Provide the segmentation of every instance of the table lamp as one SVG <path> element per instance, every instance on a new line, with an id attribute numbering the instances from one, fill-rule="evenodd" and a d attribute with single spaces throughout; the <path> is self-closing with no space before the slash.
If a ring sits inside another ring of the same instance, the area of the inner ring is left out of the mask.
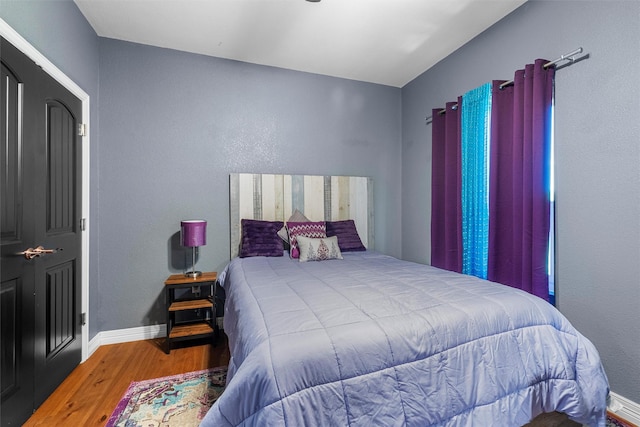
<path id="1" fill-rule="evenodd" d="M 199 277 L 202 273 L 201 271 L 195 271 L 196 257 L 196 248 L 202 246 L 206 245 L 206 228 L 207 222 L 204 220 L 183 220 L 181 223 L 181 246 L 192 248 L 192 267 L 191 271 L 186 272 L 184 276 L 195 278 Z"/>

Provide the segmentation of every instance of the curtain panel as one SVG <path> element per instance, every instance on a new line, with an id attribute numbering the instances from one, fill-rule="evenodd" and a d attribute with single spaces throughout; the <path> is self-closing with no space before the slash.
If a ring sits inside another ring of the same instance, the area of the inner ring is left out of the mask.
<path id="1" fill-rule="evenodd" d="M 489 134 L 492 84 L 488 83 L 465 93 L 462 97 L 461 120 L 461 129 L 462 211 L 462 253 L 463 273 L 486 279 L 487 271 L 489 224 L 489 166 L 488 162 L 489 150 Z"/>
<path id="2" fill-rule="evenodd" d="M 490 212 L 488 274 L 489 280 L 516 287 L 548 300 L 548 262 L 550 215 L 550 152 L 554 67 L 544 69 L 545 60 L 540 59 L 515 73 L 513 85 L 500 89 L 501 81 L 494 81 L 492 91 L 491 132 Z"/>
<path id="3" fill-rule="evenodd" d="M 439 109 L 433 109 L 432 132 L 432 207 L 431 230 L 431 265 L 451 271 L 462 272 L 462 225 L 461 192 L 460 115 L 457 106 L 463 104 L 460 96 L 457 102 L 450 102 L 446 104 L 445 113 L 441 114 Z"/>

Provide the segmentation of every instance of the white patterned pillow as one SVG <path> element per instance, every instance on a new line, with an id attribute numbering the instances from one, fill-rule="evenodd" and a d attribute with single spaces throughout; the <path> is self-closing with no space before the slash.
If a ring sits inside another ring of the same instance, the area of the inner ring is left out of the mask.
<path id="1" fill-rule="evenodd" d="M 320 261 L 332 259 L 343 259 L 338 243 L 338 239 L 337 236 L 322 238 L 311 238 L 303 236 L 297 236 L 297 241 L 299 249 L 299 262 L 314 261 Z"/>

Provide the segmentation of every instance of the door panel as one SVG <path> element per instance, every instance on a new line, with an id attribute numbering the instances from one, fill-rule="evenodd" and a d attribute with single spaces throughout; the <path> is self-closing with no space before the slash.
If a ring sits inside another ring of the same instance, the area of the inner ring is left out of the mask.
<path id="1" fill-rule="evenodd" d="M 20 350 L 21 332 L 19 327 L 18 329 L 20 312 L 19 279 L 3 281 L 0 291 L 0 307 L 2 331 L 2 368 L 0 373 L 1 385 L 1 394 L 3 399 L 17 392 L 20 387 L 18 375 L 19 364 L 19 355 L 16 353 Z"/>
<path id="2" fill-rule="evenodd" d="M 76 121 L 71 112 L 61 103 L 51 100 L 46 105 L 47 113 L 48 134 L 47 141 L 48 165 L 47 222 L 47 235 L 73 232 L 76 219 L 75 201 L 76 191 L 76 183 L 74 179 L 75 169 L 75 158 L 76 154 L 75 143 Z"/>
<path id="3" fill-rule="evenodd" d="M 49 269 L 46 271 L 46 307 L 47 311 L 45 355 L 47 359 L 54 357 L 61 351 L 75 340 L 76 334 L 76 325 L 74 311 L 75 301 L 74 262 L 67 262 Z"/>
<path id="4" fill-rule="evenodd" d="M 22 145 L 21 125 L 23 118 L 22 108 L 24 104 L 23 93 L 23 85 L 18 77 L 2 62 L 1 78 L 2 82 L 1 95 L 2 105 L 8 107 L 3 116 L 7 119 L 2 121 L 0 129 L 2 140 L 0 158 L 2 167 L 2 176 L 0 182 L 2 186 L 2 202 L 0 206 L 1 237 L 3 242 L 15 241 L 19 239 L 21 221 L 22 205 L 19 198 L 21 191 L 21 169 Z"/>

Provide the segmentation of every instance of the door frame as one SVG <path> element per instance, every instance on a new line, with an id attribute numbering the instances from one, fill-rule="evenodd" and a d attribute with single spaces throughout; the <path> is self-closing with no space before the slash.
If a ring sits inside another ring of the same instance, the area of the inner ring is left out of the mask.
<path id="1" fill-rule="evenodd" d="M 86 322 L 82 327 L 82 352 L 81 363 L 89 357 L 89 269 L 90 203 L 90 193 L 89 189 L 90 179 L 90 96 L 59 69 L 0 17 L 0 35 L 17 48 L 68 90 L 82 102 L 82 121 L 86 127 L 85 135 L 81 137 L 82 149 L 82 181 L 81 204 L 82 218 L 85 222 L 85 227 L 81 235 L 81 300 L 81 312 L 86 314 Z"/>

